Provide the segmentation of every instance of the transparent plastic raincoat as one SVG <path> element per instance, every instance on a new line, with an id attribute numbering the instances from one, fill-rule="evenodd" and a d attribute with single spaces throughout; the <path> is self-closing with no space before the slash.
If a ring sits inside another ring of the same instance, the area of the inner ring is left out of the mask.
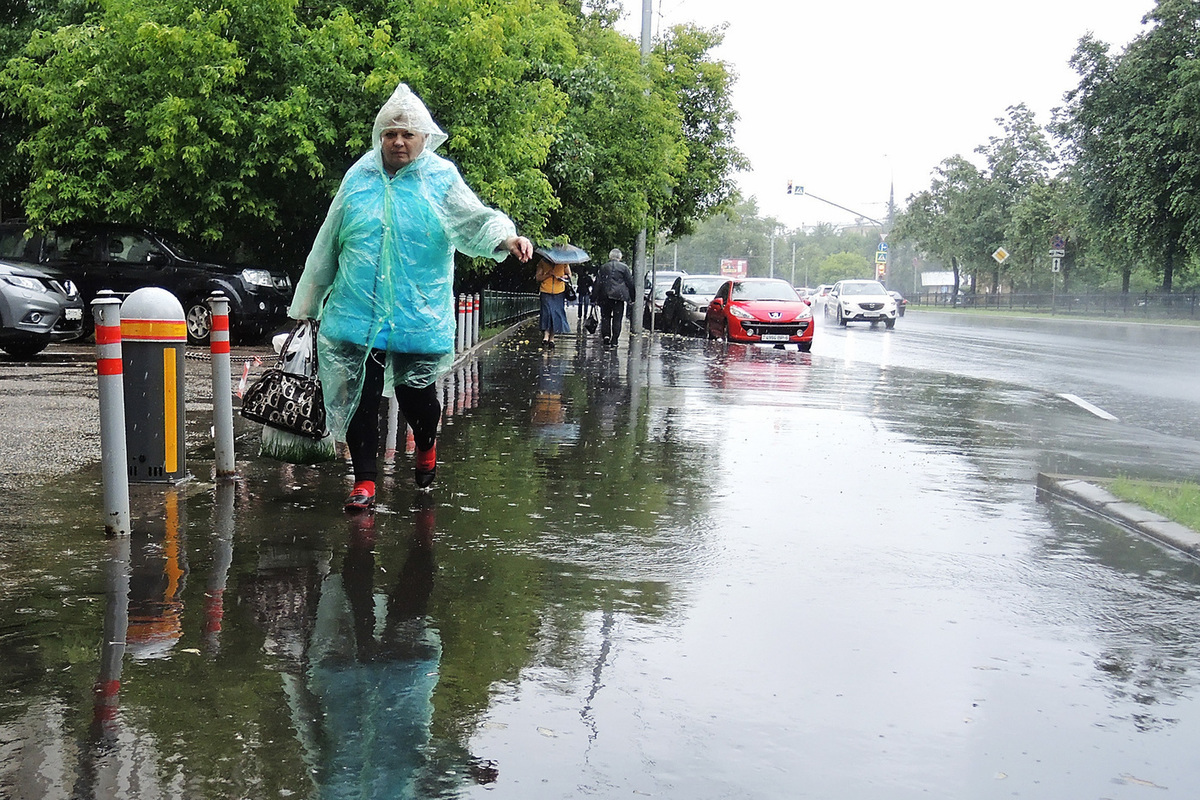
<path id="1" fill-rule="evenodd" d="M 447 371 L 453 362 L 455 339 L 453 251 L 502 261 L 508 254 L 501 245 L 517 232 L 510 218 L 485 206 L 466 184 L 454 165 L 434 152 L 448 137 L 434 122 L 423 102 L 402 82 L 381 109 L 373 125 L 373 147 L 347 171 L 307 259 L 288 314 L 295 319 L 319 319 L 319 365 L 330 430 L 342 441 L 361 392 L 365 361 L 374 350 L 385 353 L 386 391 L 399 384 L 420 388 L 427 386 Z M 384 168 L 380 143 L 383 131 L 401 128 L 428 135 L 422 153 L 390 177 Z"/>

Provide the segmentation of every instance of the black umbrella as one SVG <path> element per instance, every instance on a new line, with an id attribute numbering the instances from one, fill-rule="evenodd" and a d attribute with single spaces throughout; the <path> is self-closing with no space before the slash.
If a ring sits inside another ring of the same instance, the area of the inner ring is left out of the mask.
<path id="1" fill-rule="evenodd" d="M 589 261 L 590 257 L 586 251 L 578 247 L 568 244 L 557 244 L 548 248 L 540 247 L 535 249 L 535 253 L 552 263 L 561 264 L 577 264 Z"/>

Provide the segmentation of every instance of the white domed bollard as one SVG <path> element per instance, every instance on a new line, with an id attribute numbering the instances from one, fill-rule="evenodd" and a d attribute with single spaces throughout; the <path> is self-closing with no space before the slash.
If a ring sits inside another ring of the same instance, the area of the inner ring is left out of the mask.
<path id="1" fill-rule="evenodd" d="M 124 377 L 125 423 L 129 481 L 137 483 L 177 483 L 189 477 L 185 463 L 185 400 L 184 391 L 186 324 L 182 306 L 172 293 L 158 287 L 146 287 L 132 292 L 121 305 L 121 335 Z"/>

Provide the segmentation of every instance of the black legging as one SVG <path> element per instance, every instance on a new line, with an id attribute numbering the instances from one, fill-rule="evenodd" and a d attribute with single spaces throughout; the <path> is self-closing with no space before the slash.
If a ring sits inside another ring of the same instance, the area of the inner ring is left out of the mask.
<path id="1" fill-rule="evenodd" d="M 362 389 L 358 406 L 350 421 L 347 432 L 347 443 L 351 456 L 355 480 L 375 480 L 378 472 L 377 462 L 380 434 L 379 414 L 384 384 L 384 368 L 374 352 L 367 358 Z M 400 411 L 407 424 L 412 427 L 417 448 L 425 451 L 434 445 L 441 412 L 436 383 L 420 388 L 399 385 L 395 387 Z"/>

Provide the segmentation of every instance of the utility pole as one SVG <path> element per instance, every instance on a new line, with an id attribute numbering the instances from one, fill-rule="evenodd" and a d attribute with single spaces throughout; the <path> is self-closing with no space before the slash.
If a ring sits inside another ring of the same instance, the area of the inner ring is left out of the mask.
<path id="1" fill-rule="evenodd" d="M 773 279 L 774 277 L 775 242 L 776 234 L 774 227 L 772 229 L 770 240 L 770 258 L 769 277 Z"/>
<path id="2" fill-rule="evenodd" d="M 647 231 L 644 224 L 637 236 L 635 251 L 634 280 L 638 295 L 633 302 L 631 325 L 631 333 L 636 335 L 642 333 L 642 308 L 643 300 L 642 293 L 644 289 L 646 277 L 646 247 Z M 641 54 L 643 65 L 648 63 L 650 51 L 652 16 L 652 0 L 642 0 Z"/>

